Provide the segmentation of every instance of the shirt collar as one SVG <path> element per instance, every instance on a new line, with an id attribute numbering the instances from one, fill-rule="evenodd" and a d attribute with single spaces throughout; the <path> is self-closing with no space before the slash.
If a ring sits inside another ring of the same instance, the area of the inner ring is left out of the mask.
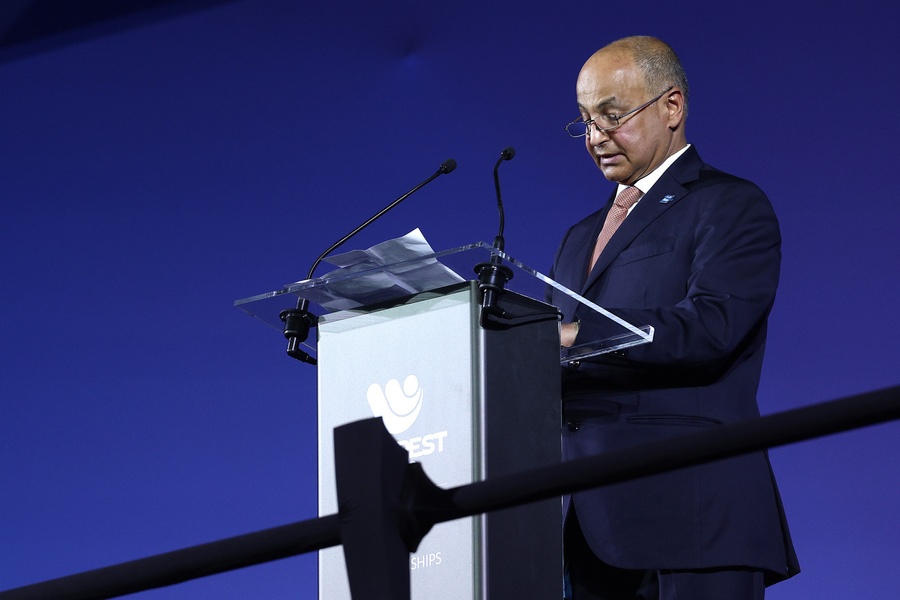
<path id="1" fill-rule="evenodd" d="M 669 167 L 692 145 L 688 144 L 686 146 L 670 156 L 653 171 L 633 184 L 636 187 L 642 192 L 642 195 L 647 193 Z M 617 196 L 628 185 L 619 184 L 617 188 Z"/>

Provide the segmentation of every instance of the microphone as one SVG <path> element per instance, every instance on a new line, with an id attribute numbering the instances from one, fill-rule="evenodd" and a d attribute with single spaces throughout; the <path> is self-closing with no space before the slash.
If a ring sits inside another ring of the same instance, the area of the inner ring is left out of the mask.
<path id="1" fill-rule="evenodd" d="M 300 298 L 296 308 L 282 311 L 279 316 L 284 325 L 283 333 L 288 342 L 287 354 L 295 359 L 315 365 L 317 361 L 306 352 L 300 349 L 300 344 L 308 338 L 309 329 L 315 325 L 316 317 L 308 311 L 309 301 L 304 298 Z M 312 265 L 306 278 L 311 280 L 315 270 L 325 257 L 408 197 L 441 175 L 453 172 L 456 168 L 457 164 L 454 159 L 450 158 L 443 162 L 433 174 L 401 196 L 333 244 L 318 257 Z"/>
<path id="2" fill-rule="evenodd" d="M 442 174 L 448 174 L 456 169 L 457 165 L 456 161 L 450 157 L 442 163 L 439 169 Z"/>
<path id="3" fill-rule="evenodd" d="M 510 160 L 515 157 L 515 150 L 512 146 L 508 146 L 503 150 L 493 169 L 493 175 L 495 186 L 499 216 L 499 227 L 498 234 L 495 238 L 494 243 L 494 247 L 502 251 L 505 243 L 503 236 L 505 221 L 505 215 L 503 206 L 499 180 L 498 170 L 501 163 Z"/>
<path id="4" fill-rule="evenodd" d="M 311 279 L 314 271 L 325 257 L 398 204 L 442 174 L 448 174 L 455 170 L 457 164 L 455 160 L 451 158 L 444 161 L 440 166 L 437 171 L 425 180 L 398 198 L 331 246 L 320 255 L 313 264 L 308 273 L 307 279 Z"/>
<path id="5" fill-rule="evenodd" d="M 512 278 L 513 274 L 511 269 L 502 264 L 502 259 L 496 251 L 503 252 L 505 244 L 504 236 L 505 216 L 500 187 L 498 171 L 500 164 L 515 157 L 515 150 L 511 145 L 502 150 L 500 156 L 494 167 L 493 172 L 499 217 L 499 228 L 493 244 L 495 252 L 493 253 L 489 262 L 477 264 L 474 271 L 478 274 L 479 288 L 482 295 L 482 309 L 480 319 L 481 327 L 486 328 L 490 326 L 489 316 L 506 317 L 506 311 L 497 306 L 497 301 L 507 282 Z"/>

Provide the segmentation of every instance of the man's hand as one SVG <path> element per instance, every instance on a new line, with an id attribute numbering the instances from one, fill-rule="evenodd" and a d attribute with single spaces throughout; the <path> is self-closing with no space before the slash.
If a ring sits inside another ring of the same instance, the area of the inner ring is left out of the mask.
<path id="1" fill-rule="evenodd" d="M 573 322 L 571 323 L 564 323 L 560 325 L 560 342 L 561 346 L 568 347 L 574 345 L 579 329 L 579 322 Z"/>

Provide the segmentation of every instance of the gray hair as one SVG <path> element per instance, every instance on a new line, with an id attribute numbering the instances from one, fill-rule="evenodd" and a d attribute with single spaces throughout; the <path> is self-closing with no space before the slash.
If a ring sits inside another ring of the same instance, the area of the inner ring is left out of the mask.
<path id="1" fill-rule="evenodd" d="M 656 38 L 648 36 L 633 36 L 614 41 L 603 49 L 620 50 L 629 53 L 644 75 L 648 93 L 652 95 L 658 94 L 671 85 L 677 86 L 683 92 L 684 100 L 684 111 L 686 116 L 688 111 L 689 99 L 689 88 L 687 78 L 683 66 L 673 49 L 666 43 Z"/>

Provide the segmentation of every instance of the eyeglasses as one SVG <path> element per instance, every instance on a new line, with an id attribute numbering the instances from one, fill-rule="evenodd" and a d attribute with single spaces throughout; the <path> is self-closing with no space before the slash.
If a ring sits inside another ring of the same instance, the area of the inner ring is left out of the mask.
<path id="1" fill-rule="evenodd" d="M 567 124 L 565 128 L 567 133 L 574 138 L 582 137 L 586 135 L 590 135 L 592 127 L 599 132 L 609 132 L 617 128 L 622 125 L 622 119 L 631 115 L 635 114 L 654 103 L 664 95 L 675 87 L 674 85 L 669 87 L 660 94 L 647 102 L 638 107 L 620 115 L 610 114 L 604 114 L 586 121 L 579 118 Z"/>

